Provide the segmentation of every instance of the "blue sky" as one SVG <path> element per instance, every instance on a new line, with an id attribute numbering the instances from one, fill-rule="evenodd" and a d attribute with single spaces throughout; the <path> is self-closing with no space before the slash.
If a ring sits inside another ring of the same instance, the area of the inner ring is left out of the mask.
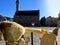
<path id="1" fill-rule="evenodd" d="M 19 10 L 40 10 L 40 15 L 39 13 L 40 17 L 40 18 L 44 16 L 46 17 L 50 16 L 54 17 L 58 17 L 57 16 L 60 11 L 60 0 L 19 0 L 20 2 L 20 3 L 19 7 L 20 5 Z M 2 14 L 4 16 L 12 17 L 12 19 L 16 10 L 16 4 L 15 6 L 16 0 L 0 0 L 0 14 Z"/>

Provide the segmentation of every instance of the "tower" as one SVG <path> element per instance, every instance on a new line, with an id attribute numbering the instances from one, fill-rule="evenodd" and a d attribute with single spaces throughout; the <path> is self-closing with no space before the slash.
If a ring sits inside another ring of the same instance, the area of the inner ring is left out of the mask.
<path id="1" fill-rule="evenodd" d="M 16 11 L 20 10 L 19 9 L 19 0 L 16 0 Z"/>

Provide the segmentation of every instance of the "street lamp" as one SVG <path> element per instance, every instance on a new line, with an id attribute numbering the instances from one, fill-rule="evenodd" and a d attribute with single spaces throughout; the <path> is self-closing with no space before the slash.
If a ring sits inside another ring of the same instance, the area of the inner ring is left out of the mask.
<path id="1" fill-rule="evenodd" d="M 31 45 L 33 45 L 33 32 L 31 32 Z M 34 27 L 35 23 L 32 23 L 32 27 Z"/>

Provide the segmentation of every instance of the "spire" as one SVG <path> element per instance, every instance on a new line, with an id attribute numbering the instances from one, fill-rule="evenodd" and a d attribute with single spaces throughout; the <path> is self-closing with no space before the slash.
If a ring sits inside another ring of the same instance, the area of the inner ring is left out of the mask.
<path id="1" fill-rule="evenodd" d="M 19 9 L 19 0 L 16 0 L 16 11 L 20 10 Z"/>

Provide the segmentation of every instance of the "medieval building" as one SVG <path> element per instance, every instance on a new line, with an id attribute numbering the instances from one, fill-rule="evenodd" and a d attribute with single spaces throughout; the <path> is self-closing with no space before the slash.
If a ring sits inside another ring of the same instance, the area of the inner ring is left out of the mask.
<path id="1" fill-rule="evenodd" d="M 24 11 L 19 10 L 19 0 L 17 0 L 16 3 L 16 11 L 14 15 L 13 21 L 14 21 L 22 25 L 27 27 L 28 26 L 32 26 L 32 25 L 36 26 L 40 26 L 39 23 L 39 10 L 22 10 Z"/>

